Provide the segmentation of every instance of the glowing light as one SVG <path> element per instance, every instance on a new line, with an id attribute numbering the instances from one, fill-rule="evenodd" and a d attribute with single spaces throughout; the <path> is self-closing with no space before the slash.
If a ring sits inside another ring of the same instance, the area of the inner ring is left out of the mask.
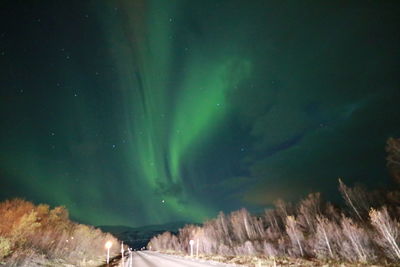
<path id="1" fill-rule="evenodd" d="M 107 256 L 106 260 L 107 264 L 109 264 L 110 254 L 110 249 L 112 245 L 112 242 L 111 241 L 107 241 L 105 245 L 105 246 L 107 250 Z"/>
<path id="2" fill-rule="evenodd" d="M 110 249 L 112 245 L 112 242 L 111 241 L 107 241 L 105 245 L 105 248 Z"/>

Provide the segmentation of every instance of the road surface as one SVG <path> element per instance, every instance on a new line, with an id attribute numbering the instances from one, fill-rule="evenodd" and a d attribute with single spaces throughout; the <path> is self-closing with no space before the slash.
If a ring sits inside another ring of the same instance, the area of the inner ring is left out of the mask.
<path id="1" fill-rule="evenodd" d="M 132 267 L 208 267 L 212 266 L 221 267 L 234 266 L 220 263 L 208 262 L 192 259 L 187 259 L 180 257 L 162 254 L 156 252 L 148 251 L 140 251 L 136 252 L 133 252 L 133 258 Z M 128 262 L 128 258 L 125 258 L 125 267 L 129 267 Z"/>

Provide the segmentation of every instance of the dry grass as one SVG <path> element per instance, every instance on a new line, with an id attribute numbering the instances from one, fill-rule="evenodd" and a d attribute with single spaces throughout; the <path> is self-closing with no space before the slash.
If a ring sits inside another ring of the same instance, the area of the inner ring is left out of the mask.
<path id="1" fill-rule="evenodd" d="M 332 261 L 312 260 L 301 259 L 287 258 L 280 258 L 261 256 L 234 256 L 212 255 L 208 255 L 200 254 L 198 259 L 207 261 L 224 263 L 234 265 L 252 267 L 282 267 L 286 266 L 309 267 L 331 267 L 335 266 L 346 267 L 376 267 L 380 266 L 393 267 L 398 266 L 398 264 L 386 262 L 378 264 L 356 263 L 341 262 L 330 260 Z M 192 257 L 182 252 L 169 250 L 167 251 L 160 251 L 160 253 L 171 255 L 179 256 L 188 259 L 192 259 Z"/>

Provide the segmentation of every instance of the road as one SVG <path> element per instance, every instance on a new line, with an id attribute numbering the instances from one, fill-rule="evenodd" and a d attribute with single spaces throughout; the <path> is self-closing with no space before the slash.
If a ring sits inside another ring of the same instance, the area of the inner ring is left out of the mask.
<path id="1" fill-rule="evenodd" d="M 140 251 L 138 252 L 133 252 L 133 258 L 132 267 L 208 267 L 212 266 L 221 267 L 234 266 L 220 263 L 208 262 L 194 260 L 169 255 L 161 254 L 156 252 L 148 251 Z M 128 262 L 128 257 L 125 260 L 125 266 L 129 267 Z"/>

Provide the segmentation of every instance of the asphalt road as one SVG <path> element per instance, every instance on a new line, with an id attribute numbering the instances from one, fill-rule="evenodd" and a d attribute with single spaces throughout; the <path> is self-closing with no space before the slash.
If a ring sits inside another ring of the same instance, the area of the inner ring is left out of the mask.
<path id="1" fill-rule="evenodd" d="M 233 266 L 229 265 L 211 262 L 204 262 L 172 256 L 149 251 L 141 251 L 139 252 L 134 252 L 133 257 L 132 267 L 207 267 L 211 266 L 222 267 Z M 127 263 L 125 266 L 128 267 Z"/>

